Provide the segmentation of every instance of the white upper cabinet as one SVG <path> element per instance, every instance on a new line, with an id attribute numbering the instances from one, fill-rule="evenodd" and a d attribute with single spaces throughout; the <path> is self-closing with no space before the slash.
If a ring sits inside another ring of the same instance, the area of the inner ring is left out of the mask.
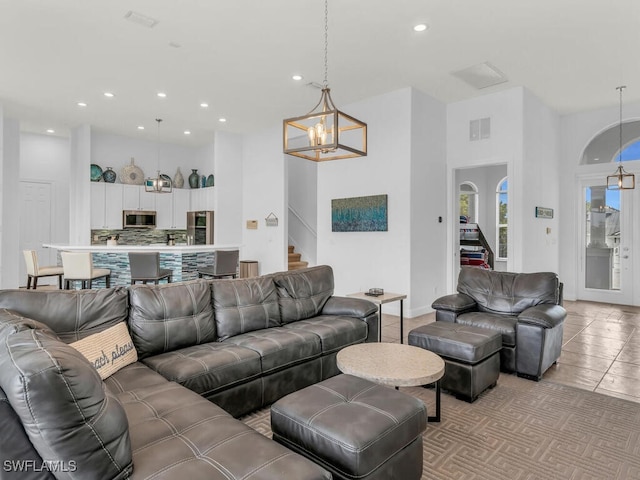
<path id="1" fill-rule="evenodd" d="M 156 210 L 156 196 L 161 194 L 146 192 L 145 193 L 144 186 L 132 185 L 123 185 L 122 206 L 124 210 Z"/>
<path id="2" fill-rule="evenodd" d="M 189 207 L 190 191 L 183 189 L 173 189 L 172 193 L 166 194 L 156 194 L 156 202 L 157 220 L 156 229 L 186 229 L 186 215 Z"/>
<path id="3" fill-rule="evenodd" d="M 113 184 L 102 182 L 91 182 L 91 196 L 90 225 L 92 229 L 122 229 L 123 191 L 122 184 Z"/>

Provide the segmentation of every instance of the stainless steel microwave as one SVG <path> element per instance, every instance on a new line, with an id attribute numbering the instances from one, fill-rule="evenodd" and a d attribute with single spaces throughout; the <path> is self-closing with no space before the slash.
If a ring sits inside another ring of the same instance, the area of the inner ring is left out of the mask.
<path id="1" fill-rule="evenodd" d="M 130 210 L 125 210 L 123 213 L 123 228 L 156 228 L 156 211 Z"/>

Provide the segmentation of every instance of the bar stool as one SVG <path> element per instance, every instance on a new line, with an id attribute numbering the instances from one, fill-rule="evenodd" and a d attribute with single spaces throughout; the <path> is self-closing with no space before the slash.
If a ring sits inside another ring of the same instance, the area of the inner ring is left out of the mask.
<path id="1" fill-rule="evenodd" d="M 37 289 L 37 282 L 39 277 L 58 276 L 58 283 L 59 289 L 62 289 L 62 285 L 63 267 L 59 266 L 39 266 L 37 256 L 37 252 L 34 250 L 23 250 L 23 252 L 26 264 L 27 274 L 27 289 L 31 289 L 31 281 L 33 278 L 33 289 Z"/>
<path id="2" fill-rule="evenodd" d="M 129 257 L 131 277 L 131 285 L 135 284 L 138 281 L 142 281 L 145 285 L 148 281 L 152 281 L 158 285 L 160 279 L 167 278 L 168 283 L 171 283 L 173 270 L 160 268 L 159 256 L 159 252 L 129 252 Z"/>
<path id="3" fill-rule="evenodd" d="M 106 287 L 110 288 L 110 277 L 111 273 L 109 269 L 97 268 L 93 268 L 92 256 L 90 252 L 61 252 L 65 281 L 65 289 L 69 289 L 71 282 L 82 281 L 82 289 L 92 289 L 92 280 L 105 277 Z"/>
<path id="4" fill-rule="evenodd" d="M 209 266 L 198 268 L 198 277 L 201 278 L 205 275 L 215 278 L 222 278 L 229 277 L 236 278 L 237 274 L 239 254 L 239 250 L 216 250 L 214 257 L 214 262 L 212 266 Z"/>

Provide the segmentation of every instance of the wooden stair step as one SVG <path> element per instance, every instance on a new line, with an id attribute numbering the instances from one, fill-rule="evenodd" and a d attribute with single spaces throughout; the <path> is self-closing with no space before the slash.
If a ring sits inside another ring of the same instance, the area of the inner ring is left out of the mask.
<path id="1" fill-rule="evenodd" d="M 288 270 L 293 270 L 305 268 L 308 266 L 308 262 L 304 261 L 298 261 L 296 262 L 289 262 L 288 266 Z"/>
<path id="2" fill-rule="evenodd" d="M 299 253 L 289 253 L 288 256 L 288 261 L 291 262 L 299 262 L 301 259 L 301 254 Z"/>
<path id="3" fill-rule="evenodd" d="M 288 248 L 288 253 L 293 253 L 294 251 L 294 249 L 295 247 L 291 245 L 289 245 Z"/>

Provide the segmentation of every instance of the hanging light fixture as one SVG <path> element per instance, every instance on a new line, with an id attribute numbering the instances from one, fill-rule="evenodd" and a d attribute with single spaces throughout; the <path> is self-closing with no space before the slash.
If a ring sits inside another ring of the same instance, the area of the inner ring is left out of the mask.
<path id="1" fill-rule="evenodd" d="M 340 159 L 367 156 L 367 124 L 338 110 L 333 103 L 327 81 L 328 63 L 328 0 L 325 0 L 324 33 L 324 80 L 320 100 L 312 110 L 305 115 L 283 120 L 283 141 L 284 153 L 318 162 Z"/>
<path id="2" fill-rule="evenodd" d="M 163 119 L 156 119 L 157 125 L 157 167 L 158 165 L 157 175 L 154 179 L 150 177 L 145 180 L 145 191 L 153 193 L 172 193 L 172 180 L 168 176 L 160 174 L 160 124 Z"/>
<path id="3" fill-rule="evenodd" d="M 627 173 L 622 166 L 622 94 L 626 86 L 620 86 L 615 88 L 619 90 L 620 102 L 619 110 L 620 112 L 619 137 L 618 167 L 614 174 L 607 176 L 607 190 L 618 190 L 635 189 L 635 175 L 632 173 Z"/>

